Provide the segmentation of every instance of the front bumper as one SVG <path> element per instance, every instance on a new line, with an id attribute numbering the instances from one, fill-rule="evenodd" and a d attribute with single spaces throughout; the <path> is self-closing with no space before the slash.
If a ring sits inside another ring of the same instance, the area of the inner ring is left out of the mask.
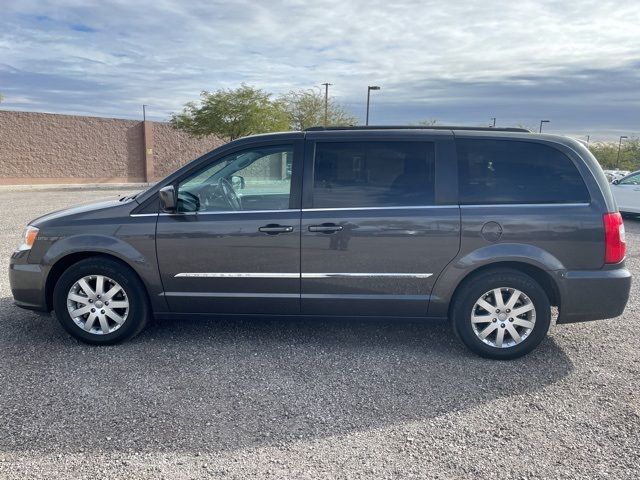
<path id="1" fill-rule="evenodd" d="M 19 307 L 35 310 L 44 311 L 48 310 L 46 303 L 45 286 L 45 274 L 39 264 L 31 264 L 27 262 L 29 251 L 15 251 L 11 258 L 9 269 L 9 281 L 15 303 Z"/>
<path id="2" fill-rule="evenodd" d="M 625 268 L 617 268 L 608 270 L 586 271 L 565 271 L 557 278 L 561 296 L 560 311 L 557 323 L 569 323 L 611 318 L 616 317 L 622 314 L 628 301 L 631 284 L 631 273 Z"/>

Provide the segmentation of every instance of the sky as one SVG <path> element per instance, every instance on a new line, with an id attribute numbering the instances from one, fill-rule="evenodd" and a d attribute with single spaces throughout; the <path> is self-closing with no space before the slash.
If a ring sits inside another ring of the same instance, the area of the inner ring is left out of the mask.
<path id="1" fill-rule="evenodd" d="M 371 93 L 370 124 L 408 124 L 433 119 L 442 124 L 487 126 L 495 116 L 497 126 L 525 126 L 537 130 L 541 118 L 550 120 L 543 130 L 598 140 L 640 135 L 640 6 L 636 1 L 578 0 L 459 1 L 348 0 L 226 1 L 134 0 L 108 1 L 40 0 L 0 0 L 0 93 L 4 98 L 0 109 L 20 110 L 140 119 L 146 103 L 148 119 L 166 120 L 187 102 L 197 100 L 201 91 L 234 88 L 244 83 L 278 94 L 294 89 L 320 88 L 322 82 L 331 82 L 330 95 L 364 123 L 367 85 L 379 85 L 382 89 Z"/>

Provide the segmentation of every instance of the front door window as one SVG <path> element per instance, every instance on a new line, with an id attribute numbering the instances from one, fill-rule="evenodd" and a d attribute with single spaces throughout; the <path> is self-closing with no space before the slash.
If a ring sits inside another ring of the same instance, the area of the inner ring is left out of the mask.
<path id="1" fill-rule="evenodd" d="M 212 212 L 258 210 L 283 210 L 289 208 L 291 181 L 291 163 L 293 156 L 293 146 L 270 146 L 235 153 L 225 157 L 197 172 L 180 183 L 178 187 L 178 212 Z"/>

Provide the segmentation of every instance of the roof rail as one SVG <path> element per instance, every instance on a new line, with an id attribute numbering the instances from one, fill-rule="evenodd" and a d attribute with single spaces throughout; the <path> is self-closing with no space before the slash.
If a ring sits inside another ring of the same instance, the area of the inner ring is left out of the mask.
<path id="1" fill-rule="evenodd" d="M 494 127 L 451 126 L 443 126 L 439 125 L 435 126 L 419 126 L 403 125 L 399 126 L 387 125 L 377 125 L 373 126 L 315 126 L 304 129 L 304 131 L 336 131 L 345 130 L 349 131 L 354 130 L 458 130 L 481 131 L 517 132 L 531 133 L 529 129 L 514 127 L 506 127 L 502 128 Z"/>

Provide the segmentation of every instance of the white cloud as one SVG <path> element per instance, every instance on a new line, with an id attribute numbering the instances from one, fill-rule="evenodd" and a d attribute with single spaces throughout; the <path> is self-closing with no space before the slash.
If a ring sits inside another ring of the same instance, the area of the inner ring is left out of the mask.
<path id="1" fill-rule="evenodd" d="M 553 100 L 569 105 L 597 97 L 606 103 L 609 94 L 623 103 L 638 102 L 637 97 L 624 99 L 625 89 L 608 92 L 605 84 L 594 86 L 597 91 L 572 93 L 566 82 L 579 84 L 593 78 L 591 71 L 636 72 L 640 63 L 640 9 L 628 1 L 507 1 L 459 2 L 352 0 L 348 1 L 224 2 L 216 1 L 190 2 L 162 0 L 116 1 L 26 1 L 5 5 L 0 23 L 0 62 L 22 72 L 17 78 L 22 82 L 33 80 L 34 85 L 14 85 L 9 74 L 0 72 L 0 87 L 9 106 L 13 95 L 56 110 L 92 112 L 97 114 L 134 115 L 142 102 L 152 105 L 151 111 L 162 118 L 196 97 L 200 90 L 234 87 L 243 81 L 278 93 L 293 88 L 309 88 L 327 80 L 335 84 L 330 91 L 360 115 L 368 83 L 384 86 L 374 97 L 380 112 L 401 112 L 404 106 L 455 106 L 451 102 L 475 103 L 493 98 L 498 104 L 505 85 L 513 88 L 511 102 L 523 104 L 545 98 L 536 93 L 541 85 L 552 91 L 557 77 L 564 97 Z M 485 99 L 465 94 L 465 84 L 474 96 L 481 84 Z M 67 95 L 53 95 L 50 91 L 64 89 L 67 84 Z"/>

